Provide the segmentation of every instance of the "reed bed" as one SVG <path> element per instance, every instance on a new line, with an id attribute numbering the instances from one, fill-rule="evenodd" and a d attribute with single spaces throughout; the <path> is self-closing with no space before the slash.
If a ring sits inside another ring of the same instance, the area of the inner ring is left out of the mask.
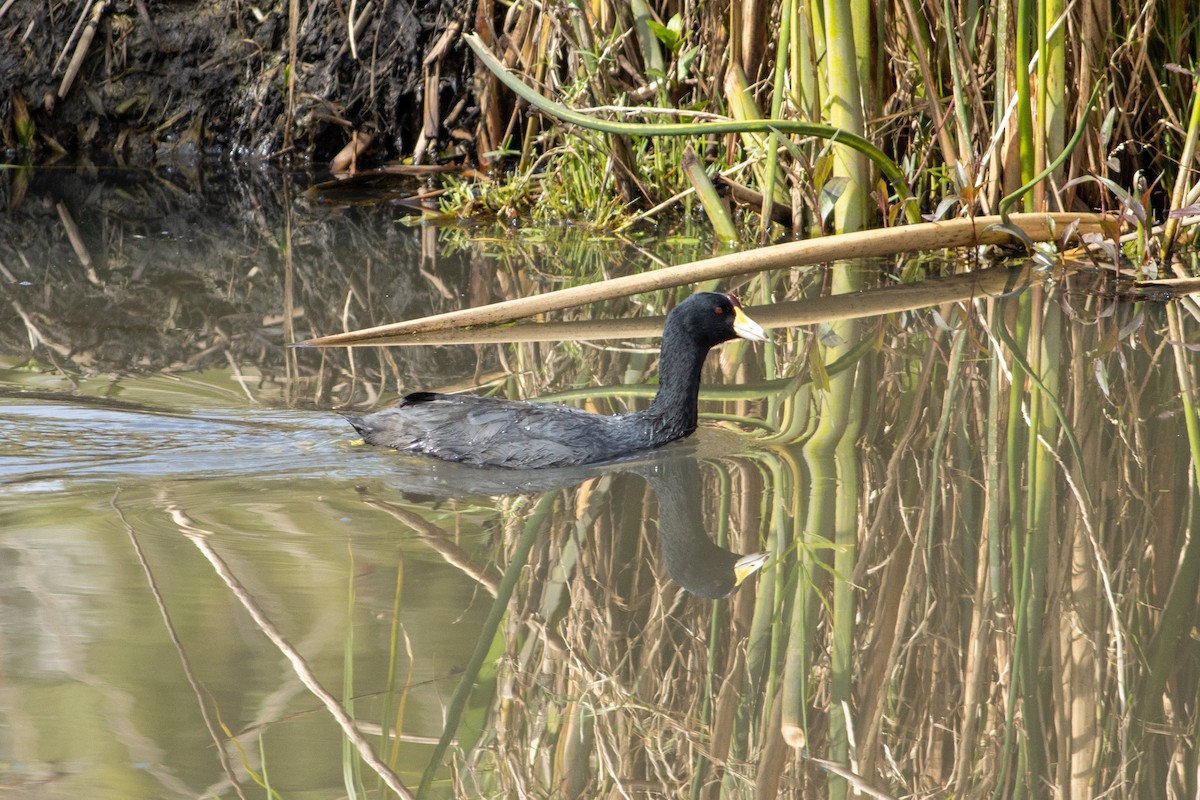
<path id="1" fill-rule="evenodd" d="M 781 4 L 719 5 L 659 3 L 521 4 L 506 12 L 485 5 L 476 26 L 480 47 L 494 50 L 504 65 L 480 66 L 480 156 L 516 169 L 501 185 L 523 187 L 522 193 L 490 189 L 457 196 L 457 208 L 531 209 L 534 216 L 569 217 L 602 225 L 655 213 L 690 189 L 684 154 L 694 149 L 714 172 L 764 198 L 743 220 L 742 236 L 764 240 L 784 233 L 769 222 L 777 204 L 790 208 L 790 229 L 798 235 L 895 223 L 915 211 L 938 217 L 1030 210 L 1126 209 L 1131 223 L 1143 231 L 1141 256 L 1147 259 L 1170 247 L 1178 232 L 1167 212 L 1195 205 L 1196 65 L 1200 36 L 1178 3 L 1028 0 L 996 3 L 812 3 L 793 0 Z M 585 130 L 577 112 L 567 124 L 511 105 L 495 78 L 508 70 L 545 97 L 595 118 L 644 128 Z M 838 136 L 862 135 L 900 169 L 906 187 L 882 184 L 880 164 L 837 142 Z M 758 124 L 754 132 L 706 132 L 714 119 Z M 828 126 L 803 135 L 783 131 L 788 124 Z M 729 230 L 718 214 L 713 225 Z"/>

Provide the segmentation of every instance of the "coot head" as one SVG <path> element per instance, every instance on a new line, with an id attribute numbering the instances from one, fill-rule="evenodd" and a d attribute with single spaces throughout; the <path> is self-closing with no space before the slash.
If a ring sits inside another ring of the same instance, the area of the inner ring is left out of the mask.
<path id="1" fill-rule="evenodd" d="M 664 331 L 664 337 L 674 330 L 678 330 L 696 343 L 706 348 L 711 347 L 734 338 L 742 338 L 751 341 L 768 341 L 762 328 L 744 313 L 740 302 L 734 295 L 712 292 L 703 292 L 692 296 L 674 308 L 668 316 Z"/>

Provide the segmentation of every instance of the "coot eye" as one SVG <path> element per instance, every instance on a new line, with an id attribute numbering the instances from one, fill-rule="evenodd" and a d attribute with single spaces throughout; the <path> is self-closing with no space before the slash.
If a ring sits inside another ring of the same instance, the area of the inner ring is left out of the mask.
<path id="1" fill-rule="evenodd" d="M 713 312 L 718 315 L 723 315 L 725 312 L 725 308 L 718 306 L 713 308 Z"/>

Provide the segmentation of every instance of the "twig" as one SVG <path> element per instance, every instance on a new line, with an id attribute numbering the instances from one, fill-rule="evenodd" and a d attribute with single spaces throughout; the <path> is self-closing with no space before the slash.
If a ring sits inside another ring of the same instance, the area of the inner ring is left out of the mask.
<path id="1" fill-rule="evenodd" d="M 84 268 L 87 279 L 94 285 L 100 285 L 101 283 L 95 269 L 93 260 L 80 232 L 64 202 L 57 202 L 56 209 L 73 249 Z"/>
<path id="2" fill-rule="evenodd" d="M 65 99 L 87 55 L 99 24 L 100 20 L 110 4 L 110 0 L 97 0 L 92 7 L 90 18 L 85 26 L 66 72 L 56 93 L 58 99 Z"/>
<path id="3" fill-rule="evenodd" d="M 7 0 L 0 8 L 0 20 L 4 17 L 6 13 L 15 2 L 15 0 Z"/>

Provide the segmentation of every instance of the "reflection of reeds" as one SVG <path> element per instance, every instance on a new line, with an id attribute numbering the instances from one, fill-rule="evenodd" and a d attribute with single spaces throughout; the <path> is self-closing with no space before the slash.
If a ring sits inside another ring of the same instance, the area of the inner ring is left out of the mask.
<path id="1" fill-rule="evenodd" d="M 804 443 L 714 465 L 705 481 L 712 535 L 782 554 L 753 588 L 712 606 L 681 595 L 656 569 L 639 509 L 645 501 L 636 482 L 618 477 L 585 493 L 551 526 L 559 543 L 532 555 L 530 579 L 513 602 L 514 620 L 546 619 L 561 638 L 550 641 L 512 630 L 489 723 L 504 734 L 464 757 L 468 765 L 496 772 L 474 788 L 490 796 L 560 792 L 573 796 L 653 790 L 704 797 L 739 793 L 751 785 L 765 796 L 865 791 L 882 797 L 1038 793 L 1048 784 L 1064 795 L 1126 787 L 1134 794 L 1164 792 L 1172 779 L 1163 765 L 1191 758 L 1192 677 L 1179 670 L 1195 653 L 1180 624 L 1192 618 L 1198 560 L 1191 542 L 1190 470 L 1167 467 L 1197 458 L 1186 447 L 1175 456 L 1134 448 L 1171 426 L 1135 410 L 1145 381 L 1178 380 L 1191 396 L 1186 363 L 1173 374 L 1163 352 L 1142 359 L 1116 338 L 1127 319 L 1109 316 L 1095 299 L 1074 310 L 1091 324 L 1067 326 L 1055 307 L 1065 299 L 1057 290 L 1025 290 L 1015 297 L 977 300 L 943 312 L 944 329 L 884 331 L 885 348 L 787 402 L 815 403 L 817 424 Z M 1106 385 L 1120 427 L 1100 421 L 1087 353 L 1100 353 L 1110 370 Z M 865 329 L 845 324 L 819 353 L 826 362 L 858 346 Z M 1114 461 L 1121 464 L 1132 494 L 1097 470 Z M 1173 503 L 1159 491 L 1169 485 L 1186 494 Z M 888 391 L 856 395 L 882 381 Z"/>

